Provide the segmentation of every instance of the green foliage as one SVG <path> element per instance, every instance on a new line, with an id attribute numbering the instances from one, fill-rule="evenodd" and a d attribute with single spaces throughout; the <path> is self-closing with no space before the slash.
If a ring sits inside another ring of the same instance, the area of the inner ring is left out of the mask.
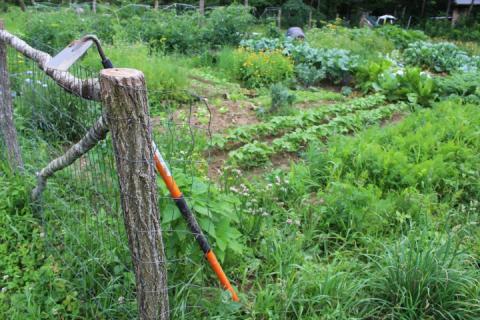
<path id="1" fill-rule="evenodd" d="M 479 96 L 480 94 L 478 91 L 480 87 L 480 81 L 478 73 L 467 73 L 457 72 L 447 77 L 437 77 L 435 80 L 438 90 L 442 95 L 446 96 L 450 96 L 450 95 L 463 97 L 474 96 Z"/>
<path id="2" fill-rule="evenodd" d="M 81 303 L 78 298 L 75 289 L 68 280 L 61 277 L 58 263 L 53 257 L 45 255 L 44 232 L 38 220 L 34 217 L 32 208 L 29 202 L 32 180 L 24 176 L 14 176 L 8 169 L 6 164 L 2 162 L 0 178 L 0 251 L 1 258 L 0 263 L 0 317 L 4 319 L 49 319 L 56 318 L 62 314 L 68 314 L 72 319 L 78 315 Z"/>
<path id="3" fill-rule="evenodd" d="M 52 12 L 38 13 L 30 17 L 28 27 L 25 31 L 25 36 L 30 39 L 29 44 L 36 48 L 49 52 L 50 54 L 54 54 L 59 50 L 65 47 L 74 40 L 79 38 L 84 35 L 89 34 L 96 34 L 102 42 L 109 43 L 113 43 L 114 28 L 115 22 L 112 23 L 112 19 L 106 16 L 81 16 L 76 14 L 72 11 L 62 11 Z"/>
<path id="4" fill-rule="evenodd" d="M 314 28 L 307 31 L 306 36 L 309 45 L 314 48 L 335 49 L 342 49 L 347 50 L 353 54 L 358 56 L 363 60 L 368 60 L 377 59 L 379 56 L 389 54 L 395 47 L 393 41 L 382 34 L 377 32 L 378 29 L 360 28 L 349 28 L 340 26 L 336 24 L 329 24 L 325 27 L 321 28 Z"/>
<path id="5" fill-rule="evenodd" d="M 249 9 L 244 6 L 235 4 L 226 7 L 222 7 L 214 10 L 208 15 L 207 22 L 207 30 L 205 36 L 205 40 L 209 42 L 211 46 L 232 45 L 237 45 L 242 39 L 245 33 L 253 22 L 254 17 L 250 14 Z"/>
<path id="6" fill-rule="evenodd" d="M 324 75 L 325 79 L 337 83 L 348 78 L 355 68 L 358 61 L 358 57 L 350 54 L 348 50 L 334 49 L 319 49 L 311 47 L 305 43 L 299 43 L 289 40 L 282 42 L 277 39 L 266 39 L 264 38 L 256 40 L 249 40 L 240 42 L 242 46 L 253 50 L 263 52 L 282 50 L 283 54 L 292 58 L 296 65 L 302 65 L 296 70 L 300 72 L 300 82 L 321 81 L 320 76 Z M 307 72 L 307 68 L 314 69 Z"/>
<path id="7" fill-rule="evenodd" d="M 188 82 L 186 69 L 182 66 L 180 61 L 172 57 L 154 54 L 150 54 L 148 48 L 145 44 L 138 43 L 130 45 L 124 45 L 109 46 L 105 48 L 109 58 L 116 67 L 134 68 L 140 70 L 144 73 L 146 80 L 146 84 L 149 90 L 149 97 L 150 107 L 155 113 L 161 109 L 160 102 L 167 100 L 185 101 L 188 97 L 186 90 L 187 90 Z M 81 62 L 91 69 L 98 70 L 102 69 L 99 57 L 95 54 L 90 54 Z"/>
<path id="8" fill-rule="evenodd" d="M 353 139 L 336 139 L 332 143 L 335 147 L 329 148 L 328 155 L 315 158 L 318 151 L 312 150 L 309 159 L 312 164 L 313 175 L 324 178 L 325 183 L 331 178 L 342 181 L 359 181 L 361 186 L 376 185 L 384 192 L 405 191 L 412 186 L 423 194 L 435 193 L 437 200 L 449 202 L 454 207 L 463 201 L 466 206 L 470 200 L 478 196 L 480 190 L 475 182 L 479 174 L 478 170 L 473 170 L 478 157 L 477 150 L 480 144 L 475 138 L 475 124 L 479 119 L 475 105 L 458 106 L 456 100 L 449 100 L 443 103 L 435 105 L 433 111 L 427 109 L 417 111 L 416 115 L 411 116 L 398 126 L 368 131 Z"/>
<path id="9" fill-rule="evenodd" d="M 15 87 L 18 98 L 13 101 L 19 118 L 23 120 L 23 126 L 28 129 L 38 133 L 42 133 L 43 137 L 51 141 L 75 141 L 82 137 L 85 132 L 85 128 L 92 119 L 92 110 L 82 102 L 82 99 L 60 90 L 55 90 L 57 85 L 50 79 L 43 75 L 38 76 L 36 69 L 30 70 L 15 78 Z"/>
<path id="10" fill-rule="evenodd" d="M 200 177 L 194 177 L 192 178 L 178 172 L 175 177 L 178 184 L 183 193 L 187 196 L 189 205 L 193 210 L 199 224 L 202 229 L 207 235 L 211 244 L 215 247 L 215 252 L 218 258 L 223 261 L 227 252 L 233 254 L 230 258 L 241 254 L 245 249 L 241 238 L 241 234 L 235 226 L 239 221 L 235 207 L 238 200 L 232 195 L 224 194 L 209 181 Z M 168 192 L 161 186 L 166 198 L 161 201 L 160 206 L 163 218 L 161 222 L 163 230 L 172 230 L 173 232 L 169 234 L 170 238 L 166 245 L 167 253 L 169 257 L 182 257 L 186 255 L 193 255 L 198 250 L 198 246 L 195 242 L 191 241 L 191 235 L 186 224 L 184 219 L 172 200 L 167 196 Z"/>
<path id="11" fill-rule="evenodd" d="M 238 68 L 237 75 L 238 79 L 242 81 L 247 87 L 253 88 L 257 88 L 284 81 L 289 79 L 293 74 L 293 63 L 289 57 L 285 57 L 280 51 L 256 52 L 239 48 L 234 53 L 236 64 L 234 65 Z"/>
<path id="12" fill-rule="evenodd" d="M 471 18 L 465 17 L 461 17 L 455 24 L 452 28 L 452 22 L 448 20 L 427 20 L 425 24 L 425 33 L 432 37 L 437 37 L 455 40 L 468 41 L 473 41 L 478 42 L 480 39 L 480 25 L 476 17 Z"/>
<path id="13" fill-rule="evenodd" d="M 456 45 L 447 42 L 433 43 L 423 41 L 419 41 L 410 44 L 403 52 L 403 57 L 406 63 L 410 65 L 426 68 L 434 72 L 448 72 L 448 73 L 459 70 L 466 71 L 476 71 L 478 66 L 478 57 L 471 57 L 465 52 L 459 49 Z"/>
<path id="14" fill-rule="evenodd" d="M 252 23 L 253 17 L 245 7 L 237 5 L 232 5 L 227 7 L 215 9 L 204 18 L 198 12 L 190 13 L 185 13 L 179 16 L 174 12 L 150 12 L 141 17 L 137 16 L 127 21 L 124 26 L 128 41 L 141 40 L 149 44 L 152 50 L 164 52 L 197 53 L 210 48 L 216 48 L 222 45 L 234 45 L 238 44 Z M 144 23 L 146 19 L 149 23 Z"/>
<path id="15" fill-rule="evenodd" d="M 337 116 L 341 116 L 361 110 L 368 110 L 379 106 L 384 103 L 386 98 L 381 95 L 372 95 L 364 98 L 360 98 L 346 103 L 336 104 L 325 106 L 321 105 L 313 109 L 301 111 L 294 115 L 288 116 L 279 116 L 270 118 L 268 121 L 261 123 L 248 126 L 244 126 L 231 130 L 224 135 L 215 135 L 212 142 L 214 146 L 221 149 L 230 149 L 232 145 L 236 145 L 244 143 L 252 142 L 256 139 L 260 139 L 270 136 L 278 136 L 299 129 L 306 129 L 311 126 L 318 125 L 329 120 L 329 119 Z"/>
<path id="16" fill-rule="evenodd" d="M 235 150 L 230 152 L 228 161 L 234 165 L 247 168 L 257 166 L 262 164 L 273 155 L 284 152 L 298 152 L 311 143 L 317 142 L 321 140 L 336 134 L 344 134 L 363 129 L 368 126 L 379 123 L 382 119 L 388 119 L 395 113 L 407 110 L 407 105 L 400 103 L 401 104 L 383 106 L 372 110 L 361 110 L 357 112 L 336 117 L 325 124 L 312 125 L 304 129 L 300 128 L 292 132 L 286 134 L 269 142 L 255 142 L 246 144 Z"/>
<path id="17" fill-rule="evenodd" d="M 381 35 L 394 43 L 396 48 L 402 50 L 408 47 L 410 43 L 420 41 L 424 41 L 428 38 L 422 31 L 416 30 L 407 30 L 395 25 L 386 25 L 376 29 L 375 30 L 376 33 Z"/>
<path id="18" fill-rule="evenodd" d="M 356 82 L 358 83 L 358 87 L 362 92 L 367 93 L 373 89 L 379 91 L 382 74 L 390 70 L 392 63 L 391 61 L 384 59 L 379 61 L 372 61 L 368 63 L 363 65 L 359 65 L 356 71 Z"/>
<path id="19" fill-rule="evenodd" d="M 419 68 L 406 68 L 402 70 L 394 71 L 391 67 L 390 61 L 384 61 L 380 63 L 373 62 L 364 67 L 359 68 L 357 72 L 358 87 L 364 92 L 372 91 L 381 93 L 386 95 L 390 101 L 404 100 L 424 106 L 428 106 L 437 97 L 435 82 L 430 76 L 423 74 Z"/>
<path id="20" fill-rule="evenodd" d="M 480 315 L 478 305 L 479 271 L 469 266 L 472 262 L 469 256 L 461 253 L 456 244 L 450 239 L 436 241 L 428 239 L 426 231 L 419 236 L 411 236 L 392 247 L 387 247 L 385 253 L 378 259 L 377 266 L 378 270 L 370 285 L 370 289 L 374 297 L 372 303 L 377 307 L 378 318 L 383 318 L 387 315 L 394 319 L 406 318 L 411 319 L 477 319 Z"/>
<path id="21" fill-rule="evenodd" d="M 308 64 L 302 63 L 295 66 L 295 73 L 297 81 L 306 87 L 309 87 L 317 85 L 326 78 L 326 73 L 324 69 L 318 69 L 313 67 Z"/>
<path id="22" fill-rule="evenodd" d="M 272 85 L 270 89 L 271 103 L 269 111 L 270 113 L 287 115 L 287 114 L 291 113 L 290 107 L 291 108 L 296 98 L 295 94 L 290 93 L 287 87 L 280 83 Z"/>
<path id="23" fill-rule="evenodd" d="M 282 25 L 287 28 L 294 26 L 302 27 L 308 23 L 309 14 L 311 10 L 311 7 L 307 6 L 303 1 L 299 0 L 289 0 L 282 5 Z"/>

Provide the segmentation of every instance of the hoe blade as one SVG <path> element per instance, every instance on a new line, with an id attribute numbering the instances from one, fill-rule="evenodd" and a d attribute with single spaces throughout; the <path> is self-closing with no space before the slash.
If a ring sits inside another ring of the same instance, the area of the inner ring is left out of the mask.
<path id="1" fill-rule="evenodd" d="M 54 57 L 47 62 L 46 68 L 54 69 L 62 71 L 67 71 L 70 67 L 72 65 L 83 56 L 93 43 L 93 40 L 74 40 L 70 45 L 65 48 Z"/>

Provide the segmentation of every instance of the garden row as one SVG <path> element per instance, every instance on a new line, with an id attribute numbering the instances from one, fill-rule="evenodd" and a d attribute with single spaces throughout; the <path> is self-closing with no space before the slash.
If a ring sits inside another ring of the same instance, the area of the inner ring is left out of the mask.
<path id="1" fill-rule="evenodd" d="M 233 164 L 242 167 L 255 167 L 263 164 L 269 160 L 269 158 L 276 154 L 286 152 L 299 152 L 304 147 L 313 142 L 320 141 L 332 135 L 340 134 L 344 134 L 357 131 L 371 125 L 380 123 L 381 120 L 388 119 L 394 114 L 407 111 L 409 108 L 408 104 L 402 102 L 383 106 L 372 109 L 360 110 L 335 117 L 325 124 L 312 125 L 307 127 L 297 129 L 269 142 L 263 142 L 255 141 L 248 143 L 237 149 L 230 152 L 228 161 Z"/>

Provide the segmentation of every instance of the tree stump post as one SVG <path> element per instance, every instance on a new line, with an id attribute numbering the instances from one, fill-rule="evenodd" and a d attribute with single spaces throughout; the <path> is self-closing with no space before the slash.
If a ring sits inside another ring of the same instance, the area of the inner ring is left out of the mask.
<path id="1" fill-rule="evenodd" d="M 157 204 L 156 177 L 154 169 L 150 119 L 149 120 L 148 105 L 144 76 L 142 72 L 132 69 L 113 68 L 101 70 L 100 77 L 101 97 L 111 134 L 121 195 L 121 202 L 128 239 L 135 272 L 139 319 L 146 320 L 158 319 L 163 320 L 169 318 L 169 312 L 166 259 L 159 220 L 159 214 Z"/>
<path id="2" fill-rule="evenodd" d="M 9 163 L 13 170 L 19 171 L 23 171 L 23 162 L 19 145 L 18 143 L 17 134 L 13 119 L 12 99 L 8 69 L 7 64 L 7 46 L 4 41 L 0 40 L 0 125 L 1 129 L 7 149 Z M 0 20 L 0 30 L 4 30 L 4 24 L 3 20 Z"/>

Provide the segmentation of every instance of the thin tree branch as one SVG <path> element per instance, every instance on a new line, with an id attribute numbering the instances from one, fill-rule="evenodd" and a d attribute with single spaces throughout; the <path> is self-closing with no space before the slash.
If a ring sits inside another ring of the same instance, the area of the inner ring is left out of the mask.
<path id="1" fill-rule="evenodd" d="M 90 150 L 102 140 L 105 138 L 108 131 L 108 127 L 104 116 L 102 115 L 89 130 L 85 136 L 77 143 L 70 148 L 66 153 L 52 161 L 37 174 L 37 185 L 32 192 L 32 198 L 34 202 L 39 198 L 46 186 L 47 180 L 50 177 L 56 172 L 65 168 L 71 164 Z"/>

